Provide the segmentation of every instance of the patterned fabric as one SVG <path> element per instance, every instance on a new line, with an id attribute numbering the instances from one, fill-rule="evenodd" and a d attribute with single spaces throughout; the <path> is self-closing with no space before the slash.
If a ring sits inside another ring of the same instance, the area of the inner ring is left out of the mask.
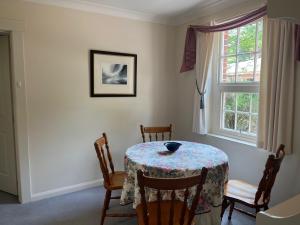
<path id="1" fill-rule="evenodd" d="M 140 195 L 137 181 L 136 172 L 139 168 L 146 172 L 149 176 L 161 178 L 176 178 L 194 176 L 200 174 L 203 167 L 207 167 L 208 171 L 207 178 L 202 191 L 197 210 L 197 213 L 202 213 L 209 212 L 212 207 L 219 207 L 222 202 L 224 188 L 224 184 L 228 177 L 228 158 L 226 154 L 220 150 L 211 146 L 198 143 L 181 141 L 176 141 L 182 144 L 178 150 L 174 153 L 169 153 L 163 144 L 163 140 L 158 142 L 148 142 L 135 145 L 127 149 L 125 159 L 125 169 L 127 172 L 127 177 L 124 182 L 120 203 L 123 205 L 133 202 L 134 209 L 140 202 Z M 156 200 L 156 190 L 148 190 L 146 194 L 149 200 L 152 201 Z M 178 199 L 183 200 L 184 195 L 183 191 L 177 191 L 176 196 Z M 166 192 L 163 196 L 163 199 L 168 199 L 170 193 Z"/>

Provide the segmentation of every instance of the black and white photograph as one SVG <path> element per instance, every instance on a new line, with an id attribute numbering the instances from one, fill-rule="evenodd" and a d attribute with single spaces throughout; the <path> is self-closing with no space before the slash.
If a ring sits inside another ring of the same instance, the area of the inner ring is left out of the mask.
<path id="1" fill-rule="evenodd" d="M 103 63 L 102 66 L 102 83 L 105 84 L 126 85 L 127 85 L 127 65 L 125 64 L 119 64 Z"/>
<path id="2" fill-rule="evenodd" d="M 137 54 L 103 51 L 95 50 L 90 50 L 90 97 L 132 97 L 136 96 L 136 88 L 137 66 Z"/>

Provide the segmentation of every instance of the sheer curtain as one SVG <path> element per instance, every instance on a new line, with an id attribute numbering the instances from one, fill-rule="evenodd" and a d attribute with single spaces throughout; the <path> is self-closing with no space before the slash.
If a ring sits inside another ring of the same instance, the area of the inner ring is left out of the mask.
<path id="1" fill-rule="evenodd" d="M 281 143 L 286 145 L 286 151 L 291 154 L 292 146 L 293 127 L 294 97 L 295 69 L 295 26 L 292 22 L 276 19 L 272 19 L 264 18 L 264 30 L 261 77 L 260 86 L 260 107 L 258 130 L 258 138 L 257 143 L 258 147 L 266 149 L 273 152 Z"/>
<path id="2" fill-rule="evenodd" d="M 207 119 L 208 109 L 207 104 L 203 103 L 207 101 L 207 95 L 205 94 L 207 81 L 211 73 L 211 66 L 213 46 L 214 33 L 206 33 L 198 32 L 197 35 L 197 46 L 196 50 L 197 60 L 195 71 L 196 75 L 196 79 L 195 83 L 196 87 L 194 95 L 194 103 L 193 126 L 193 131 L 202 134 L 207 134 L 208 117 Z"/>

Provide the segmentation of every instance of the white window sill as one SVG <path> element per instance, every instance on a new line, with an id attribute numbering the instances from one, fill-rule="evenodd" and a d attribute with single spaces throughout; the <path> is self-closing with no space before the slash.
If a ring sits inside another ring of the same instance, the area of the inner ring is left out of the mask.
<path id="1" fill-rule="evenodd" d="M 208 133 L 207 135 L 213 137 L 224 140 L 236 143 L 245 145 L 249 146 L 254 147 L 256 148 L 256 144 L 253 142 L 241 140 L 225 136 L 217 134 L 212 133 Z"/>

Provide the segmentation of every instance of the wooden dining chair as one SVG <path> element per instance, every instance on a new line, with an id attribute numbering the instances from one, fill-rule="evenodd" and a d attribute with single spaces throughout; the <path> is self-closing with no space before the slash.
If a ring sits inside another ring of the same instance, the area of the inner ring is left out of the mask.
<path id="1" fill-rule="evenodd" d="M 141 204 L 138 205 L 136 209 L 138 221 L 138 225 L 191 225 L 193 221 L 201 190 L 205 181 L 207 173 L 207 169 L 203 168 L 200 175 L 191 177 L 183 178 L 154 178 L 145 176 L 141 170 L 138 170 L 137 174 L 138 182 L 140 188 L 141 200 Z M 157 201 L 147 202 L 146 197 L 145 190 L 146 188 L 157 189 L 157 195 L 156 193 Z M 191 207 L 189 207 L 187 201 L 190 196 L 190 188 L 196 185 L 196 192 L 193 198 L 192 202 Z M 184 202 L 176 200 L 175 190 L 180 190 L 184 191 Z M 171 191 L 171 200 L 162 200 L 162 195 L 161 190 L 165 191 L 167 190 Z"/>
<path id="2" fill-rule="evenodd" d="M 105 133 L 101 137 L 97 139 L 94 144 L 98 159 L 99 159 L 100 167 L 103 175 L 104 181 L 104 185 L 106 192 L 102 212 L 101 220 L 100 225 L 103 225 L 105 217 L 131 217 L 137 215 L 134 213 L 106 213 L 109 207 L 110 199 L 120 199 L 120 196 L 116 196 L 112 197 L 111 195 L 112 191 L 122 189 L 126 173 L 127 172 L 121 171 L 115 171 L 114 166 L 111 155 L 107 137 Z"/>
<path id="3" fill-rule="evenodd" d="M 153 141 L 155 137 L 155 141 L 158 141 L 160 138 L 163 142 L 165 139 L 165 132 L 167 135 L 168 140 L 171 140 L 172 134 L 172 124 L 168 125 L 170 126 L 162 127 L 145 127 L 142 125 L 140 125 L 141 135 L 142 133 L 142 138 L 144 143 L 146 142 L 146 138 L 145 134 L 147 134 L 149 141 Z"/>
<path id="4" fill-rule="evenodd" d="M 225 185 L 224 197 L 223 199 L 221 217 L 222 218 L 225 211 L 228 206 L 230 206 L 228 220 L 231 220 L 233 210 L 236 210 L 251 216 L 256 217 L 256 215 L 261 209 L 266 210 L 268 209 L 268 205 L 270 201 L 271 193 L 272 188 L 274 184 L 276 176 L 280 168 L 281 163 L 285 155 L 285 151 L 284 150 L 285 146 L 281 144 L 278 149 L 275 155 L 269 155 L 266 163 L 264 173 L 263 171 L 263 176 L 260 181 L 258 186 L 251 185 L 246 182 L 239 180 L 229 180 Z M 255 209 L 255 214 L 235 207 L 235 203 L 239 203 L 241 204 Z"/>

